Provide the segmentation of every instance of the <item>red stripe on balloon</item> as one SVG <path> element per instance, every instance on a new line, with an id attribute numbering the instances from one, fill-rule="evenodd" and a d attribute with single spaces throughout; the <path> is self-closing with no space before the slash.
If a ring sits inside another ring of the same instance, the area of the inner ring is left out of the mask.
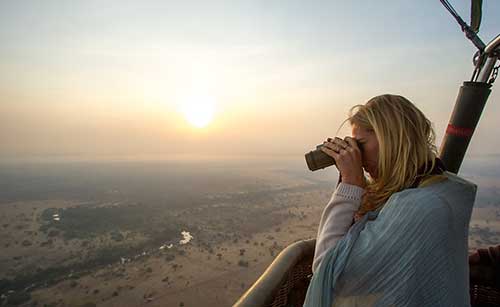
<path id="1" fill-rule="evenodd" d="M 460 137 L 470 137 L 473 135 L 474 129 L 469 128 L 459 127 L 449 124 L 446 130 L 446 133 Z"/>

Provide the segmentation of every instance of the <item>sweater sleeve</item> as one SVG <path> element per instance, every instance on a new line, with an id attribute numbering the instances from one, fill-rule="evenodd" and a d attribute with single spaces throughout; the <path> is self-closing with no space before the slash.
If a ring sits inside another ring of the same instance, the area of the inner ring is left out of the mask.
<path id="1" fill-rule="evenodd" d="M 355 211 L 359 208 L 364 189 L 358 186 L 344 183 L 341 182 L 337 187 L 330 200 L 324 209 L 320 220 L 316 242 L 315 251 L 312 267 L 313 272 L 318 268 L 324 256 L 329 249 L 334 247 L 339 240 L 345 235 L 350 228 Z"/>

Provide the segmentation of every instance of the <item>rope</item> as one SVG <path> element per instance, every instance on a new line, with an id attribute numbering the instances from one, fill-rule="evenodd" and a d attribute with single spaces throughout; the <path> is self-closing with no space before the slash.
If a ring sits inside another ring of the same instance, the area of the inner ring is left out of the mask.
<path id="1" fill-rule="evenodd" d="M 471 40 L 474 45 L 481 51 L 483 51 L 485 47 L 485 45 L 482 41 L 476 34 L 463 20 L 458 14 L 452 6 L 447 0 L 440 0 L 440 1 L 443 5 L 452 15 L 458 23 L 468 39 Z"/>

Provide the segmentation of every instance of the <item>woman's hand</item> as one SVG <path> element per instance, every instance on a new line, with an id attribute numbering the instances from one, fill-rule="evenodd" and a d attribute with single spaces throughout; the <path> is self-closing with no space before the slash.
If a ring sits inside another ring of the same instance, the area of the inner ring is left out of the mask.
<path id="1" fill-rule="evenodd" d="M 323 144 L 321 150 L 335 159 L 337 168 L 342 176 L 342 182 L 359 186 L 363 188 L 365 187 L 365 180 L 362 165 L 362 161 L 361 152 L 355 140 L 350 137 L 346 137 L 344 141 L 336 136 L 335 139 L 328 138 Z"/>

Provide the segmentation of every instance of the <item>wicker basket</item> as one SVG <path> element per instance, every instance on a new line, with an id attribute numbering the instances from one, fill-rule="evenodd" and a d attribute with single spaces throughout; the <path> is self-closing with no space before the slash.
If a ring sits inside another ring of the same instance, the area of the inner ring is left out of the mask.
<path id="1" fill-rule="evenodd" d="M 315 240 L 298 241 L 284 249 L 263 274 L 254 284 L 238 301 L 234 306 L 239 307 L 247 306 L 255 307 L 259 306 L 272 307 L 279 307 L 283 306 L 294 307 L 302 306 L 304 301 L 311 276 L 311 267 L 314 251 L 314 246 Z M 481 307 L 500 306 L 500 275 L 498 269 L 500 265 L 499 259 L 484 259 L 479 263 L 470 265 L 470 270 L 471 276 L 476 276 L 470 280 L 470 288 L 471 306 L 476 307 Z M 483 275 L 477 273 L 486 270 L 496 271 L 495 274 L 489 274 L 489 278 L 482 278 Z M 500 250 L 500 244 L 496 249 Z"/>

